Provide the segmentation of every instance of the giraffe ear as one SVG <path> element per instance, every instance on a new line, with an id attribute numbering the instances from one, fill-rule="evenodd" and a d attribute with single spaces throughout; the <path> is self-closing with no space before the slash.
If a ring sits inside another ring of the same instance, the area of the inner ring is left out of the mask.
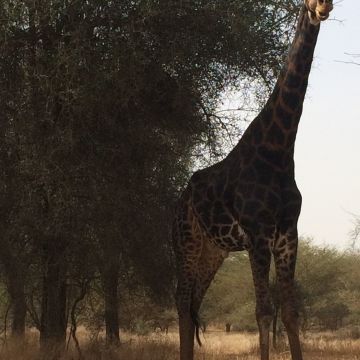
<path id="1" fill-rule="evenodd" d="M 317 6 L 317 2 L 318 4 L 317 0 L 304 0 L 305 4 L 306 5 L 308 6 L 306 7 L 312 11 L 316 11 L 315 10 Z"/>
<path id="2" fill-rule="evenodd" d="M 309 12 L 315 13 L 316 11 L 317 6 L 318 4 L 318 0 L 304 0 L 304 3 Z"/>
<path id="3" fill-rule="evenodd" d="M 320 21 L 316 16 L 315 14 L 310 11 L 308 11 L 308 15 L 310 20 L 310 23 L 313 25 L 317 25 L 321 22 Z"/>

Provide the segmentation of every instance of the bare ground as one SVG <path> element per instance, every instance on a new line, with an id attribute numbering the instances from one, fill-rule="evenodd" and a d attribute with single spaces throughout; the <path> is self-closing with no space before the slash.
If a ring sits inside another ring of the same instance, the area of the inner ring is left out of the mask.
<path id="1" fill-rule="evenodd" d="M 83 360 L 178 360 L 178 340 L 176 332 L 172 332 L 167 335 L 161 334 L 154 334 L 147 336 L 123 335 L 123 343 L 119 349 L 108 349 L 102 341 L 87 341 L 85 335 L 81 336 Z M 217 332 L 213 331 L 205 334 L 203 338 L 203 348 L 196 347 L 196 360 L 258 360 L 257 335 L 251 334 Z M 312 334 L 303 339 L 304 360 L 360 360 L 360 339 L 337 338 L 336 334 L 332 333 Z M 16 345 L 3 346 L 0 353 L 0 360 L 39 360 L 35 337 L 23 348 Z M 284 342 L 277 352 L 273 351 L 271 355 L 271 360 L 290 360 L 290 355 L 287 346 Z M 76 350 L 72 348 L 60 359 L 65 360 L 76 360 L 81 358 Z M 42 360 L 53 360 L 51 354 L 47 354 Z"/>

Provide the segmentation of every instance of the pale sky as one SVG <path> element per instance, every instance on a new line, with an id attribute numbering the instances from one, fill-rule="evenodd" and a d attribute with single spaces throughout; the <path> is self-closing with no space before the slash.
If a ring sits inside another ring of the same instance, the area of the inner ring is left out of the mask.
<path id="1" fill-rule="evenodd" d="M 299 223 L 299 234 L 312 236 L 317 244 L 333 246 L 343 249 L 349 244 L 349 233 L 353 228 L 351 212 L 360 216 L 360 66 L 345 64 L 337 61 L 352 61 L 345 53 L 360 53 L 360 0 L 345 0 L 335 5 L 331 18 L 336 18 L 342 22 L 328 20 L 322 24 L 316 49 L 314 62 L 309 81 L 309 87 L 304 105 L 304 111 L 300 123 L 295 150 L 296 179 L 303 196 L 303 205 Z"/>

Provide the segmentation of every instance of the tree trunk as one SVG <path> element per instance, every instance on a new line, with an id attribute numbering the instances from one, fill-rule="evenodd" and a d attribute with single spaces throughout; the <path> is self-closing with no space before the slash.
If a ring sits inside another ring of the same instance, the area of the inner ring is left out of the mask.
<path id="1" fill-rule="evenodd" d="M 204 322 L 203 321 L 202 328 L 203 333 L 205 333 L 207 329 L 207 324 L 208 323 Z"/>
<path id="2" fill-rule="evenodd" d="M 25 282 L 21 264 L 13 253 L 8 241 L 4 236 L 1 240 L 1 245 L 0 260 L 4 268 L 4 273 L 6 280 L 7 289 L 10 297 L 11 305 L 12 322 L 11 325 L 11 336 L 20 342 L 24 341 L 25 333 L 26 311 L 26 304 L 24 286 L 25 288 Z"/>
<path id="3" fill-rule="evenodd" d="M 226 323 L 225 326 L 226 333 L 229 333 L 231 330 L 231 324 L 230 323 Z"/>
<path id="4" fill-rule="evenodd" d="M 276 304 L 274 313 L 273 322 L 273 347 L 276 351 L 277 347 L 277 324 L 279 311 L 279 307 L 278 304 Z"/>
<path id="5" fill-rule="evenodd" d="M 66 302 L 67 296 L 66 292 L 65 269 L 64 253 L 59 247 L 56 239 L 52 239 L 52 243 L 47 244 L 47 248 L 44 252 L 44 256 L 45 264 L 43 280 L 42 303 L 40 337 L 40 345 L 41 351 L 47 359 L 58 359 L 65 348 L 66 336 Z"/>
<path id="6" fill-rule="evenodd" d="M 102 283 L 105 299 L 105 313 L 106 335 L 106 343 L 113 345 L 117 345 L 120 343 L 119 330 L 118 300 L 118 272 L 119 274 L 118 256 L 114 255 L 111 255 L 112 259 L 108 258 L 107 260 L 110 260 L 105 266 L 103 270 L 102 277 Z"/>
<path id="7" fill-rule="evenodd" d="M 11 291 L 9 291 L 11 298 L 12 319 L 11 330 L 11 334 L 12 338 L 16 339 L 17 342 L 23 342 L 25 338 L 26 314 L 26 305 L 23 279 L 19 279 L 12 285 L 16 287 Z"/>
<path id="8" fill-rule="evenodd" d="M 119 329 L 118 299 L 119 265 L 119 249 L 117 241 L 111 236 L 105 236 L 103 240 L 103 250 L 104 257 L 102 260 L 101 276 L 102 274 L 102 285 L 104 293 L 105 307 L 105 313 L 106 339 L 107 344 L 116 345 L 120 344 Z"/>

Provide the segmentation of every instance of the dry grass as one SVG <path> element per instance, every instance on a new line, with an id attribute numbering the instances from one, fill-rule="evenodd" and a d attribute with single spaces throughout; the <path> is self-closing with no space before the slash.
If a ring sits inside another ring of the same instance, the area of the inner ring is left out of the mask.
<path id="1" fill-rule="evenodd" d="M 161 334 L 154 334 L 144 337 L 126 334 L 122 336 L 123 344 L 119 349 L 108 349 L 102 341 L 92 342 L 87 342 L 82 338 L 83 360 L 178 360 L 178 341 L 176 332 L 172 332 L 167 335 Z M 257 343 L 257 336 L 252 334 L 231 333 L 227 335 L 223 332 L 212 331 L 205 334 L 202 348 L 196 347 L 196 360 L 258 360 Z M 309 360 L 360 360 L 360 340 L 340 339 L 333 334 L 314 334 L 304 339 L 304 359 Z M 18 346 L 4 346 L 0 353 L 0 360 L 50 360 L 54 358 L 49 354 L 40 358 L 37 349 L 37 339 L 33 335 L 24 349 Z M 286 344 L 282 344 L 279 352 L 272 352 L 271 360 L 290 360 L 290 355 Z M 78 353 L 72 348 L 60 359 L 65 360 L 75 360 L 79 359 Z"/>

